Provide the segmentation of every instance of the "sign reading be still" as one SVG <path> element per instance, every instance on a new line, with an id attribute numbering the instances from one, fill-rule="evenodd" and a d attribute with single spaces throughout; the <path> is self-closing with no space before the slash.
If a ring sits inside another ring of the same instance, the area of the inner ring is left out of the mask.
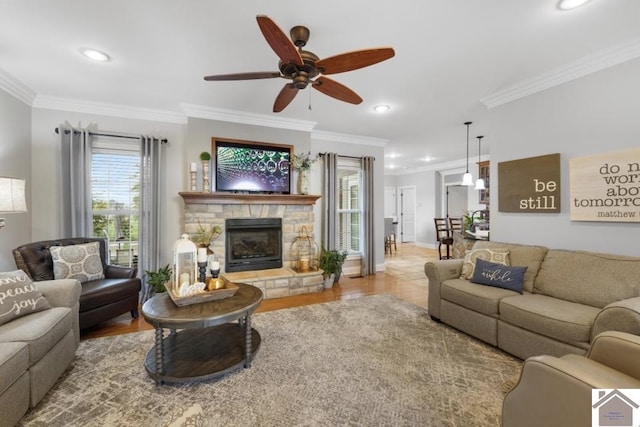
<path id="1" fill-rule="evenodd" d="M 570 204 L 571 220 L 580 221 L 640 222 L 640 148 L 633 149 L 579 158 L 570 159 Z"/>
<path id="2" fill-rule="evenodd" d="M 498 208 L 500 212 L 556 213 L 560 212 L 560 153 L 498 163 Z"/>

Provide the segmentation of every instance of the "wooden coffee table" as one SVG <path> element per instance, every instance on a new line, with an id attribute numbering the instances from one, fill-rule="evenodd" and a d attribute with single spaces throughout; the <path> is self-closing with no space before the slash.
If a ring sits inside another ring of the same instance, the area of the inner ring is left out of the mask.
<path id="1" fill-rule="evenodd" d="M 259 333 L 251 327 L 251 316 L 263 299 L 262 291 L 254 286 L 238 283 L 239 289 L 232 297 L 213 301 L 178 307 L 167 293 L 157 295 L 145 302 L 142 308 L 142 313 L 146 321 L 155 327 L 155 345 L 148 352 L 145 359 L 145 367 L 151 377 L 155 379 L 156 384 L 186 382 L 216 378 L 241 367 L 249 368 L 254 354 L 258 351 L 261 340 Z M 166 337 L 163 329 L 170 329 Z"/>

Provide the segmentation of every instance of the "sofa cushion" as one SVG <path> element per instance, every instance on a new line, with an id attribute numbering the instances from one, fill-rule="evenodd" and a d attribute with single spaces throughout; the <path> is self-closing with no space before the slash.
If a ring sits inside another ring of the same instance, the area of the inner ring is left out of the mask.
<path id="1" fill-rule="evenodd" d="M 510 265 L 509 258 L 509 250 L 502 248 L 487 248 L 483 249 L 474 249 L 466 253 L 463 263 L 460 279 L 466 279 L 470 280 L 473 276 L 477 259 L 482 259 L 488 261 L 505 265 Z"/>
<path id="2" fill-rule="evenodd" d="M 510 265 L 519 266 L 526 266 L 527 270 L 524 277 L 523 289 L 527 292 L 534 293 L 534 282 L 539 272 L 542 263 L 549 248 L 538 246 L 524 245 L 487 241 L 477 241 L 473 247 L 474 249 L 491 248 L 505 248 L 509 250 Z"/>
<path id="3" fill-rule="evenodd" d="M 20 342 L 10 342 L 0 344 L 0 394 L 4 393 L 29 367 L 28 361 L 29 361 L 28 347 L 26 343 Z"/>
<path id="4" fill-rule="evenodd" d="M 446 281 L 441 284 L 441 298 L 445 300 L 486 315 L 497 317 L 499 310 L 499 301 L 504 298 L 509 296 L 520 295 L 516 292 L 500 288 L 475 284 L 465 279 L 452 279 Z"/>
<path id="5" fill-rule="evenodd" d="M 72 330 L 72 318 L 73 314 L 72 309 L 65 307 L 53 307 L 53 308 L 24 316 L 14 320 L 8 324 L 0 325 L 0 343 L 17 342 L 24 342 L 28 344 L 29 350 L 29 366 L 33 365 L 39 360 L 63 338 L 68 332 Z"/>
<path id="6" fill-rule="evenodd" d="M 98 241 L 90 243 L 64 246 L 53 246 L 49 247 L 53 263 L 54 279 L 76 279 L 83 283 L 88 281 L 104 279 L 104 275 L 102 263 L 100 256 L 100 249 Z"/>
<path id="7" fill-rule="evenodd" d="M 44 310 L 50 308 L 50 304 L 29 278 L 26 273 L 21 270 L 10 272 L 0 273 L 0 325 L 22 316 Z"/>
<path id="8" fill-rule="evenodd" d="M 633 297 L 640 296 L 640 258 L 629 257 L 578 251 L 556 250 L 550 250 L 546 256 L 540 272 L 536 280 L 534 293 L 538 293 L 582 304 L 602 308 L 611 303 Z"/>
<path id="9" fill-rule="evenodd" d="M 505 322 L 539 334 L 553 338 L 568 343 L 589 342 L 591 330 L 594 320 L 600 310 L 596 308 L 538 294 L 526 294 L 521 296 L 504 298 L 499 303 L 500 319 Z"/>
<path id="10" fill-rule="evenodd" d="M 471 280 L 474 283 L 497 287 L 512 290 L 522 294 L 523 292 L 523 280 L 527 267 L 508 266 L 483 260 L 478 257 L 473 276 Z"/>

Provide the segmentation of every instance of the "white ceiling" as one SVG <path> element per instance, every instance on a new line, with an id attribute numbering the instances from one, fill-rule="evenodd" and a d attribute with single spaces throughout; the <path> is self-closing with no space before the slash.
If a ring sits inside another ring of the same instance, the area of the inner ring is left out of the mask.
<path id="1" fill-rule="evenodd" d="M 560 70 L 571 79 L 611 59 L 611 53 L 622 52 L 624 61 L 640 54 L 640 0 L 595 0 L 571 12 L 558 11 L 555 0 L 402 0 L 394 2 L 375 0 L 326 0 L 322 2 L 271 0 L 214 1 L 210 0 L 0 0 L 0 68 L 17 81 L 18 86 L 34 96 L 34 107 L 41 99 L 62 104 L 83 101 L 184 114 L 184 104 L 316 123 L 314 130 L 379 138 L 388 141 L 385 147 L 387 165 L 411 169 L 428 165 L 422 158 L 431 157 L 433 163 L 444 163 L 465 158 L 465 131 L 463 121 L 472 120 L 471 137 L 484 133 L 483 152 L 489 152 L 492 131 L 482 120 L 489 105 L 514 99 L 514 94 L 541 89 Z M 311 36 L 306 48 L 323 58 L 347 51 L 378 46 L 393 46 L 397 55 L 390 60 L 364 69 L 330 76 L 357 92 L 365 101 L 358 106 L 346 104 L 307 88 L 280 114 L 271 113 L 274 99 L 285 82 L 281 79 L 228 82 L 204 82 L 205 75 L 255 71 L 277 71 L 277 57 L 264 40 L 254 17 L 258 14 L 268 14 L 286 33 L 295 24 L 310 27 Z M 94 47 L 109 54 L 113 60 L 105 64 L 92 63 L 77 53 L 80 47 Z M 393 108 L 385 116 L 373 112 L 371 107 L 384 102 Z M 477 145 L 472 145 L 471 156 L 477 156 Z"/>

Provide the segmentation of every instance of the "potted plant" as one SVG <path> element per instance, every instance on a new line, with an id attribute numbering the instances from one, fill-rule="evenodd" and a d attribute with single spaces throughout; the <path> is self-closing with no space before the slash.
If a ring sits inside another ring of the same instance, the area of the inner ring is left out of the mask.
<path id="1" fill-rule="evenodd" d="M 323 276 L 325 279 L 325 288 L 329 288 L 333 286 L 334 283 L 338 281 L 342 271 L 342 267 L 347 257 L 347 252 L 338 250 L 330 250 L 322 249 L 319 261 L 319 267 L 324 271 Z"/>
<path id="2" fill-rule="evenodd" d="M 298 171 L 298 192 L 301 194 L 308 194 L 309 190 L 309 178 L 308 173 L 312 166 L 317 161 L 317 157 L 312 157 L 309 151 L 298 155 L 294 155 L 292 164 L 293 164 L 294 169 Z"/>
<path id="3" fill-rule="evenodd" d="M 210 192 L 209 175 L 209 167 L 211 156 L 209 152 L 202 152 L 200 155 L 200 159 L 202 164 L 203 170 L 203 192 Z"/>
<path id="4" fill-rule="evenodd" d="M 165 283 L 171 280 L 172 272 L 171 268 L 168 263 L 165 267 L 161 268 L 155 272 L 145 270 L 146 283 L 153 287 L 154 291 L 157 293 L 165 292 L 166 290 Z"/>

